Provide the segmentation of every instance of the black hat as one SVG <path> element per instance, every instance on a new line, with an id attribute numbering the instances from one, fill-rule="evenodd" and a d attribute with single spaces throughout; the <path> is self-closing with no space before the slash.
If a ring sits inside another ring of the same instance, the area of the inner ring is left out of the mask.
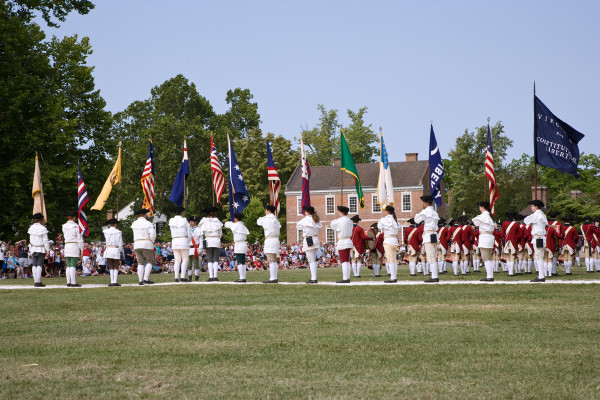
<path id="1" fill-rule="evenodd" d="M 119 222 L 116 218 L 112 218 L 106 221 L 107 226 L 108 225 L 114 224 L 118 224 Z"/>
<path id="2" fill-rule="evenodd" d="M 600 222 L 600 216 L 598 216 L 594 218 L 594 222 Z"/>
<path id="3" fill-rule="evenodd" d="M 547 214 L 547 216 L 551 218 L 555 218 L 560 215 L 560 213 L 556 211 L 548 211 Z"/>
<path id="4" fill-rule="evenodd" d="M 273 213 L 276 211 L 276 207 L 270 204 L 266 204 L 264 207 L 264 209 L 269 211 Z"/>
<path id="5" fill-rule="evenodd" d="M 209 206 L 204 209 L 204 213 L 207 214 L 213 213 L 218 211 L 218 208 L 213 206 Z"/>
<path id="6" fill-rule="evenodd" d="M 590 221 L 591 221 L 592 218 L 590 216 L 586 216 L 581 219 L 585 222 Z"/>
<path id="7" fill-rule="evenodd" d="M 426 203 L 432 204 L 434 200 L 432 196 L 430 195 L 424 195 L 420 197 L 421 200 Z"/>
<path id="8" fill-rule="evenodd" d="M 446 223 L 446 219 L 444 218 L 440 218 L 438 221 L 438 225 L 444 225 Z"/>
<path id="9" fill-rule="evenodd" d="M 525 218 L 526 217 L 518 213 L 517 213 L 514 215 L 514 219 L 518 221 L 524 220 Z"/>
<path id="10" fill-rule="evenodd" d="M 143 209 L 139 209 L 134 212 L 134 215 L 144 215 L 150 212 L 148 209 L 142 208 Z"/>
<path id="11" fill-rule="evenodd" d="M 388 205 L 385 207 L 385 211 L 392 213 L 395 211 L 394 207 L 390 205 Z"/>
<path id="12" fill-rule="evenodd" d="M 447 223 L 450 225 L 454 225 L 456 223 L 456 219 L 452 219 Z"/>
<path id="13" fill-rule="evenodd" d="M 562 215 L 562 220 L 566 222 L 572 222 L 574 220 L 573 216 L 569 215 L 564 215 L 563 217 Z"/>
<path id="14" fill-rule="evenodd" d="M 183 212 L 184 210 L 185 212 L 185 208 L 181 206 L 175 206 L 172 211 L 176 214 L 179 214 Z"/>
<path id="15" fill-rule="evenodd" d="M 187 221 L 192 221 L 196 222 L 196 217 L 192 216 L 188 216 L 187 219 Z"/>
<path id="16" fill-rule="evenodd" d="M 544 203 L 540 200 L 537 200 L 537 199 L 529 202 L 528 204 L 533 205 L 541 209 L 542 208 L 544 207 Z"/>
<path id="17" fill-rule="evenodd" d="M 481 201 L 476 204 L 480 207 L 482 207 L 489 211 L 490 209 L 490 205 L 489 201 Z"/>
<path id="18" fill-rule="evenodd" d="M 371 223 L 371 228 L 378 229 L 378 223 L 373 223 L 372 225 Z"/>
<path id="19" fill-rule="evenodd" d="M 515 217 L 516 213 L 513 211 L 507 211 L 505 214 L 505 216 L 509 219 L 511 219 Z"/>
<path id="20" fill-rule="evenodd" d="M 234 218 L 240 221 L 243 220 L 244 216 L 242 213 L 234 213 Z"/>
<path id="21" fill-rule="evenodd" d="M 339 211 L 346 214 L 349 212 L 349 208 L 345 206 L 337 206 L 338 211 Z"/>
<path id="22" fill-rule="evenodd" d="M 411 224 L 416 224 L 416 223 L 414 219 L 415 218 L 409 218 L 407 222 Z"/>
<path id="23" fill-rule="evenodd" d="M 44 218 L 43 214 L 39 213 L 36 213 L 31 216 L 32 221 L 33 220 L 40 220 Z"/>
<path id="24" fill-rule="evenodd" d="M 356 223 L 360 221 L 362 219 L 357 215 L 355 215 L 349 219 L 353 220 L 352 221 Z"/>
<path id="25" fill-rule="evenodd" d="M 71 217 L 77 217 L 78 215 L 76 211 L 68 211 L 64 213 L 64 216 Z"/>
<path id="26" fill-rule="evenodd" d="M 314 207 L 310 206 L 306 206 L 302 207 L 302 208 L 304 212 L 305 211 L 311 213 L 311 214 L 315 212 L 315 211 Z"/>

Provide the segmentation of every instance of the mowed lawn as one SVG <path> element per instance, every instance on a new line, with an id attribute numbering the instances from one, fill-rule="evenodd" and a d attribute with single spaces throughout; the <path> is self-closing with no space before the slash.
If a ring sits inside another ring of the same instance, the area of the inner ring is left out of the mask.
<path id="1" fill-rule="evenodd" d="M 311 398 L 600 398 L 600 286 L 596 284 L 576 285 L 533 284 L 529 285 L 335 286 L 284 285 L 180 285 L 171 286 L 34 290 L 0 290 L 3 310 L 0 316 L 0 397 L 5 398 L 212 398 L 224 399 Z M 308 271 L 280 271 L 281 281 L 300 281 L 308 279 Z M 342 272 L 338 268 L 319 271 L 321 280 L 337 280 Z M 248 272 L 250 280 L 267 279 L 267 272 Z M 102 277 L 80 278 L 82 284 L 104 282 Z M 221 273 L 222 280 L 236 280 L 237 273 Z M 170 275 L 152 275 L 152 280 L 171 281 Z M 578 271 L 579 279 L 600 276 Z M 44 280 L 48 284 L 65 283 L 57 278 Z M 119 277 L 122 283 L 135 281 L 135 277 Z M 469 279 L 480 278 L 479 274 L 470 274 Z"/>

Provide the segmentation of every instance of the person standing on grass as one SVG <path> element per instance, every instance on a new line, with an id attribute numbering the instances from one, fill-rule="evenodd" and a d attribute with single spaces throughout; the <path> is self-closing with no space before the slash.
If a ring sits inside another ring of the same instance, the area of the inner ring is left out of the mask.
<path id="1" fill-rule="evenodd" d="M 280 244 L 279 237 L 281 225 L 274 214 L 276 208 L 272 205 L 268 204 L 264 206 L 265 210 L 265 216 L 258 218 L 257 223 L 258 226 L 262 226 L 264 230 L 265 241 L 264 246 L 264 253 L 266 254 L 268 265 L 269 263 L 270 279 L 267 281 L 262 282 L 264 283 L 278 283 L 277 275 L 278 271 L 278 266 L 277 257 L 280 251 Z"/>
<path id="2" fill-rule="evenodd" d="M 509 277 L 514 275 L 515 262 L 517 261 L 517 257 L 519 237 L 519 232 L 520 230 L 518 222 L 513 219 L 519 214 L 513 211 L 508 211 L 506 214 L 507 220 L 502 223 L 502 235 L 505 241 L 503 252 Z M 536 271 L 539 265 L 535 262 Z"/>
<path id="3" fill-rule="evenodd" d="M 308 260 L 310 271 L 310 280 L 306 282 L 309 284 L 317 283 L 317 253 L 319 250 L 321 245 L 319 239 L 319 231 L 323 226 L 317 213 L 313 206 L 303 206 L 304 218 L 297 223 L 297 228 L 302 231 L 303 237 L 303 246 L 302 248 Z"/>
<path id="4" fill-rule="evenodd" d="M 240 278 L 234 282 L 242 283 L 246 283 L 246 255 L 248 248 L 246 239 L 250 232 L 249 231 L 243 222 L 243 214 L 239 213 L 234 213 L 234 222 L 228 221 L 225 223 L 225 227 L 233 232 L 234 246 L 234 251 L 239 277 Z"/>
<path id="5" fill-rule="evenodd" d="M 472 221 L 475 226 L 479 228 L 479 240 L 478 245 L 480 252 L 486 271 L 486 278 L 481 279 L 481 281 L 490 282 L 494 281 L 494 262 L 492 256 L 492 252 L 494 248 L 495 237 L 494 236 L 495 223 L 490 215 L 490 203 L 487 201 L 482 201 L 477 203 L 481 214 L 473 218 Z"/>
<path id="6" fill-rule="evenodd" d="M 351 262 L 353 273 L 355 278 L 361 278 L 361 270 L 363 258 L 365 251 L 365 242 L 369 240 L 364 231 L 358 224 L 358 222 L 361 221 L 360 216 L 356 215 L 351 218 L 353 222 L 352 240 L 353 244 L 353 248 L 351 252 Z"/>
<path id="7" fill-rule="evenodd" d="M 36 213 L 31 216 L 33 223 L 27 232 L 30 236 L 29 241 L 31 245 L 31 254 L 32 252 L 31 265 L 32 273 L 34 281 L 34 287 L 43 287 L 47 286 L 41 282 L 42 268 L 45 259 L 49 254 L 50 249 L 47 228 L 43 225 L 44 217 L 41 213 Z"/>
<path id="8" fill-rule="evenodd" d="M 400 229 L 400 224 L 398 223 L 394 208 L 390 205 L 387 205 L 384 210 L 385 215 L 378 223 L 378 228 L 384 235 L 384 243 L 383 241 L 386 259 L 386 265 L 389 264 L 388 269 L 391 278 L 383 282 L 388 283 L 393 283 L 397 282 L 397 247 L 399 243 L 397 236 Z"/>
<path id="9" fill-rule="evenodd" d="M 223 224 L 217 217 L 218 208 L 211 206 L 205 209 L 205 216 L 199 223 L 199 227 L 204 234 L 206 239 L 206 254 L 209 277 L 208 282 L 218 281 L 217 274 L 219 265 L 222 230 Z"/>
<path id="10" fill-rule="evenodd" d="M 79 226 L 77 222 L 77 211 L 69 211 L 64 214 L 69 220 L 62 226 L 62 230 L 64 239 L 66 263 L 66 271 L 67 287 L 80 287 L 81 285 L 76 283 L 76 268 L 77 264 L 81 258 L 84 247 L 83 237 L 79 229 Z"/>
<path id="11" fill-rule="evenodd" d="M 368 232 L 368 236 L 370 237 L 370 242 L 372 242 L 370 248 L 369 261 L 371 262 L 375 277 L 381 277 L 380 273 L 381 261 L 385 252 L 383 245 L 384 237 L 383 233 L 379 232 L 377 227 L 377 223 L 373 223 L 370 228 Z"/>
<path id="12" fill-rule="evenodd" d="M 154 284 L 149 279 L 152 270 L 154 259 L 154 242 L 156 239 L 156 231 L 153 224 L 147 219 L 148 209 L 142 209 L 136 210 L 134 214 L 138 216 L 138 219 L 132 223 L 131 227 L 133 232 L 134 240 L 134 250 L 137 260 L 137 270 L 139 281 L 139 285 L 150 284 Z"/>
<path id="13" fill-rule="evenodd" d="M 120 257 L 123 246 L 122 232 L 117 228 L 119 221 L 114 218 L 107 220 L 106 224 L 110 227 L 103 231 L 106 242 L 104 249 L 104 258 L 107 260 L 111 282 L 108 286 L 122 286 L 117 283 L 120 266 Z"/>
<path id="14" fill-rule="evenodd" d="M 189 259 L 188 264 L 190 268 L 188 272 L 188 277 L 189 281 L 192 281 L 192 275 L 196 278 L 194 278 L 197 282 L 199 279 L 199 275 L 202 264 L 203 242 L 203 234 L 201 229 L 196 226 L 197 221 L 196 217 L 191 216 L 187 218 L 191 231 L 191 236 L 189 252 Z"/>
<path id="15" fill-rule="evenodd" d="M 172 249 L 174 256 L 174 282 L 188 282 L 187 275 L 187 268 L 189 257 L 189 252 L 192 233 L 190 225 L 186 218 L 182 218 L 181 213 L 186 209 L 177 205 L 173 210 L 175 216 L 169 220 L 169 224 L 172 238 Z"/>
<path id="16" fill-rule="evenodd" d="M 339 212 L 339 217 L 331 222 L 331 228 L 337 232 L 337 241 L 336 246 L 339 256 L 340 262 L 342 269 L 342 280 L 336 282 L 338 283 L 350 283 L 350 270 L 351 266 L 350 261 L 350 253 L 353 246 L 351 238 L 353 228 L 353 224 L 348 216 L 349 208 L 345 206 L 338 206 L 337 208 Z"/>
<path id="17" fill-rule="evenodd" d="M 544 207 L 544 203 L 540 200 L 535 199 L 529 202 L 531 208 L 532 214 L 526 217 L 524 221 L 527 225 L 531 224 L 532 228 L 532 233 L 534 248 L 534 261 L 538 269 L 538 278 L 533 279 L 531 282 L 545 282 L 545 273 L 546 267 L 544 264 L 544 259 L 546 236 L 546 227 L 548 223 L 546 216 L 541 209 Z"/>
<path id="18" fill-rule="evenodd" d="M 416 223 L 412 217 L 407 221 L 410 225 L 404 229 L 404 236 L 403 240 L 406 247 L 406 252 L 409 264 L 409 270 L 411 276 L 416 276 L 416 269 L 418 254 L 420 250 L 419 242 L 418 237 Z M 386 268 L 389 275 L 390 273 L 387 263 L 386 264 Z"/>
<path id="19" fill-rule="evenodd" d="M 447 273 L 446 262 L 446 256 L 449 250 L 449 245 L 448 228 L 445 226 L 446 222 L 445 218 L 440 218 L 438 221 L 438 228 L 437 232 L 438 236 L 438 270 L 439 274 L 443 274 Z"/>
<path id="20" fill-rule="evenodd" d="M 571 270 L 573 266 L 573 256 L 576 251 L 577 242 L 579 241 L 579 236 L 577 231 L 571 224 L 573 220 L 572 216 L 568 215 L 562 218 L 564 223 L 563 222 L 561 234 L 564 236 L 563 245 L 561 251 L 563 257 L 563 261 L 566 275 L 572 275 Z"/>
<path id="21" fill-rule="evenodd" d="M 420 196 L 424 209 L 414 217 L 414 220 L 417 224 L 423 222 L 424 226 L 423 236 L 422 234 L 424 248 L 426 257 L 426 265 L 425 270 L 430 271 L 431 275 L 430 279 L 424 281 L 429 283 L 434 282 L 439 282 L 437 259 L 437 247 L 439 242 L 437 232 L 439 217 L 433 206 L 433 197 L 429 195 Z"/>

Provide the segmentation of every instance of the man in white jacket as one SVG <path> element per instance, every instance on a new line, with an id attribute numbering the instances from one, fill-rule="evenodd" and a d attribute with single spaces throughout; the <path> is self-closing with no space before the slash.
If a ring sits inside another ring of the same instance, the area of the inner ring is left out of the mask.
<path id="1" fill-rule="evenodd" d="M 546 269 L 543 260 L 546 244 L 546 227 L 548 223 L 546 216 L 541 209 L 544 207 L 544 203 L 540 200 L 535 199 L 529 202 L 532 212 L 532 214 L 526 217 L 524 221 L 526 225 L 531 225 L 531 234 L 533 238 L 532 241 L 534 248 L 534 261 L 537 265 L 538 273 L 538 278 L 532 280 L 531 282 L 545 282 L 545 275 Z"/>
<path id="2" fill-rule="evenodd" d="M 246 262 L 247 244 L 246 239 L 250 232 L 249 231 L 243 222 L 243 214 L 239 213 L 235 213 L 233 222 L 229 221 L 225 222 L 225 227 L 231 230 L 233 234 L 234 244 L 234 252 L 236 259 L 237 268 L 239 273 L 239 279 L 234 282 L 245 283 L 246 281 Z"/>
<path id="3" fill-rule="evenodd" d="M 349 208 L 345 206 L 338 206 L 337 208 L 339 212 L 339 217 L 331 222 L 331 228 L 335 230 L 337 234 L 336 248 L 338 252 L 342 269 L 342 280 L 335 282 L 338 283 L 350 283 L 350 271 L 351 267 L 350 258 L 350 253 L 353 247 L 352 237 L 353 225 L 352 221 L 348 216 Z"/>
<path id="4" fill-rule="evenodd" d="M 278 269 L 278 265 L 277 256 L 279 255 L 280 247 L 279 235 L 281 226 L 274 213 L 276 209 L 273 205 L 268 204 L 264 206 L 265 210 L 265 216 L 258 218 L 257 225 L 263 227 L 265 236 L 264 251 L 267 257 L 267 262 L 269 263 L 270 279 L 267 281 L 263 281 L 263 283 L 278 283 L 277 275 Z"/>
<path id="5" fill-rule="evenodd" d="M 422 235 L 423 241 L 423 246 L 425 250 L 426 258 L 426 264 L 430 264 L 425 269 L 431 271 L 431 278 L 425 281 L 426 283 L 439 282 L 437 260 L 437 248 L 439 240 L 438 239 L 437 232 L 439 217 L 437 212 L 433 206 L 434 198 L 429 195 L 425 195 L 420 197 L 420 198 L 423 203 L 424 209 L 414 217 L 414 220 L 417 224 L 423 222 L 424 224 L 424 230 Z"/>
<path id="6" fill-rule="evenodd" d="M 40 213 L 36 213 L 31 216 L 33 223 L 27 232 L 30 236 L 30 250 L 32 254 L 31 259 L 31 267 L 34 280 L 34 287 L 46 287 L 41 281 L 42 268 L 46 256 L 48 258 L 50 249 L 47 229 L 43 224 L 44 216 Z"/>
<path id="7" fill-rule="evenodd" d="M 117 281 L 120 267 L 121 253 L 123 247 L 122 232 L 117 227 L 119 221 L 114 218 L 107 220 L 106 224 L 110 227 L 103 231 L 105 238 L 104 257 L 107 259 L 111 282 L 108 286 L 114 287 L 115 286 L 121 286 Z"/>
<path id="8" fill-rule="evenodd" d="M 147 209 L 138 209 L 134 214 L 138 216 L 138 219 L 132 223 L 131 227 L 133 232 L 134 240 L 134 250 L 138 263 L 137 272 L 138 270 L 139 285 L 150 284 L 154 284 L 149 279 L 154 260 L 154 242 L 156 238 L 156 231 L 152 222 L 149 221 L 146 217 L 149 212 Z"/>
<path id="9" fill-rule="evenodd" d="M 206 253 L 209 276 L 208 282 L 219 281 L 217 276 L 220 254 L 222 231 L 223 224 L 217 217 L 217 208 L 213 206 L 205 208 L 205 217 L 200 221 L 199 226 L 206 238 Z"/>
<path id="10" fill-rule="evenodd" d="M 492 255 L 495 239 L 493 234 L 495 229 L 495 223 L 490 215 L 490 203 L 487 201 L 482 201 L 476 204 L 478 204 L 481 214 L 472 219 L 473 224 L 479 228 L 479 237 L 478 246 L 485 266 L 487 277 L 480 280 L 486 282 L 490 282 L 494 281 L 493 272 L 494 274 L 494 263 Z"/>
<path id="11" fill-rule="evenodd" d="M 62 230 L 64 239 L 64 251 L 66 262 L 66 269 L 67 287 L 80 287 L 81 285 L 76 283 L 76 266 L 82 255 L 84 247 L 84 241 L 77 222 L 77 212 L 73 211 L 69 211 L 64 214 L 69 220 L 62 226 Z"/>
<path id="12" fill-rule="evenodd" d="M 176 282 L 188 282 L 187 275 L 187 268 L 189 257 L 189 252 L 192 234 L 190 225 L 186 218 L 182 217 L 181 213 L 186 209 L 177 205 L 173 210 L 175 216 L 169 220 L 169 224 L 172 238 L 172 248 L 174 256 L 174 271 L 175 275 L 174 280 Z"/>

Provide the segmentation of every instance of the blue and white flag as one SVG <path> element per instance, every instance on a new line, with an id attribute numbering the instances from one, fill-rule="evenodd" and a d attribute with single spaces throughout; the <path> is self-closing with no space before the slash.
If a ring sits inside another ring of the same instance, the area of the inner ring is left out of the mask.
<path id="1" fill-rule="evenodd" d="M 377 202 L 381 205 L 394 205 L 394 200 L 393 186 L 390 166 L 389 164 L 388 155 L 381 132 L 380 133 L 380 165 L 377 189 Z"/>
<path id="2" fill-rule="evenodd" d="M 228 141 L 228 155 L 229 153 L 228 177 L 229 207 L 230 217 L 231 221 L 234 221 L 234 213 L 241 213 L 248 205 L 250 201 L 250 197 L 232 146 L 228 135 L 227 137 Z"/>
<path id="3" fill-rule="evenodd" d="M 430 195 L 434 198 L 435 202 L 438 207 L 442 205 L 442 195 L 440 189 L 440 185 L 445 172 L 443 162 L 439 150 L 432 125 L 431 124 L 430 135 L 429 164 L 430 170 Z"/>
<path id="4" fill-rule="evenodd" d="M 170 194 L 169 201 L 173 202 L 179 206 L 183 206 L 184 195 L 185 181 L 189 173 L 189 165 L 188 158 L 186 141 L 184 139 L 184 153 L 182 163 L 179 170 L 174 183 L 172 190 Z"/>
<path id="5" fill-rule="evenodd" d="M 584 135 L 574 129 L 569 125 L 558 118 L 534 95 L 534 137 L 535 143 L 534 147 L 535 163 L 571 174 L 575 176 L 579 176 L 577 171 L 579 158 L 579 152 L 578 143 L 583 139 Z"/>

